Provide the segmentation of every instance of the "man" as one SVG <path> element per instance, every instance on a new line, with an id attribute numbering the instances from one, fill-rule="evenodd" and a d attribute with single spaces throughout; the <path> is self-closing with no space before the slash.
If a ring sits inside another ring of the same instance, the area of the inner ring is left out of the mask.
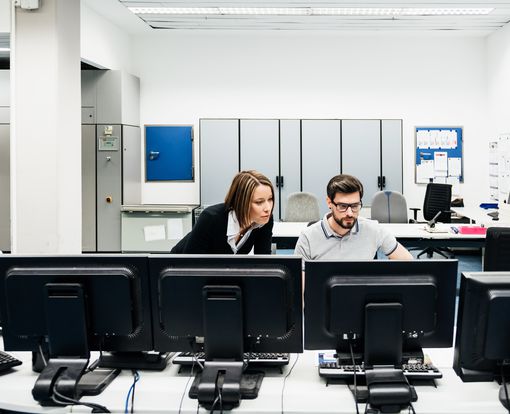
<path id="1" fill-rule="evenodd" d="M 323 219 L 305 229 L 300 236 L 296 244 L 295 253 L 309 260 L 352 260 L 373 259 L 378 249 L 390 259 L 405 260 L 413 260 L 412 255 L 398 242 L 394 236 L 376 222 L 359 216 L 362 205 L 363 187 L 360 181 L 355 177 L 345 174 L 341 174 L 332 178 L 327 185 L 327 202 L 331 212 L 327 213 Z"/>

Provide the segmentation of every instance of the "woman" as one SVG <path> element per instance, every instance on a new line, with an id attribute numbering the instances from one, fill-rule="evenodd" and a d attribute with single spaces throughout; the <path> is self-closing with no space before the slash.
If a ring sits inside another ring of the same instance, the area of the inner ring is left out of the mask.
<path id="1" fill-rule="evenodd" d="M 253 170 L 239 172 L 234 178 L 223 203 L 208 207 L 201 213 L 191 232 L 186 235 L 171 251 L 171 253 L 198 254 L 248 254 L 253 248 L 255 254 L 270 254 L 273 222 L 272 214 L 274 203 L 274 189 L 269 179 L 259 172 Z"/>

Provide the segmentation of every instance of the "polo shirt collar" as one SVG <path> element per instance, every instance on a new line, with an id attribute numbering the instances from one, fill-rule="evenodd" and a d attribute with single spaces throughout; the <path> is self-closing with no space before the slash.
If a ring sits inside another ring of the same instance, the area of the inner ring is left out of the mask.
<path id="1" fill-rule="evenodd" d="M 351 234 L 357 234 L 359 231 L 359 216 L 358 218 L 355 223 L 355 224 L 352 229 L 343 236 L 340 235 L 335 232 L 331 227 L 328 221 L 328 219 L 332 214 L 333 213 L 330 212 L 326 213 L 321 221 L 321 226 L 323 231 L 326 238 L 336 237 L 337 238 L 341 238 L 347 236 Z"/>

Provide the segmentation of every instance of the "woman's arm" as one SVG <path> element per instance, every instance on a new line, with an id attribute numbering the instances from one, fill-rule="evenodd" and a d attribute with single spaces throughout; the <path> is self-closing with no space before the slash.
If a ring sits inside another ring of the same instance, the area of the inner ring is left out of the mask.
<path id="1" fill-rule="evenodd" d="M 272 233 L 273 223 L 273 217 L 271 214 L 271 217 L 267 224 L 257 230 L 256 237 L 254 243 L 254 254 L 271 254 Z"/>
<path id="2" fill-rule="evenodd" d="M 215 216 L 205 209 L 199 216 L 193 228 L 190 233 L 183 251 L 184 254 L 207 254 L 213 253 L 212 248 L 212 236 L 214 233 Z"/>

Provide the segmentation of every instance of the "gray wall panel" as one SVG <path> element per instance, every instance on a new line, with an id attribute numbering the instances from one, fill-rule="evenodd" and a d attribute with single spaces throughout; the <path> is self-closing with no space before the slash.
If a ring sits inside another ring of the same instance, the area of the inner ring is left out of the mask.
<path id="1" fill-rule="evenodd" d="M 117 150 L 103 151 L 99 151 L 99 143 L 98 147 L 96 164 L 97 170 L 97 251 L 111 251 L 115 252 L 121 250 L 121 217 L 120 208 L 122 203 L 121 178 L 121 154 L 122 148 L 121 129 L 121 125 L 113 125 L 113 135 L 119 138 Z M 97 142 L 104 134 L 104 129 L 105 125 L 97 125 Z M 106 201 L 109 196 L 111 198 L 111 202 Z"/>
<path id="2" fill-rule="evenodd" d="M 200 120 L 200 193 L 201 205 L 206 206 L 223 202 L 233 177 L 239 170 L 239 141 L 238 120 L 232 119 L 223 120 L 207 119 Z"/>
<path id="3" fill-rule="evenodd" d="M 300 149 L 300 120 L 280 120 L 280 171 L 284 184 L 280 188 L 280 196 L 281 216 L 282 220 L 285 216 L 285 209 L 288 196 L 292 193 L 301 191 L 301 172 Z"/>
<path id="4" fill-rule="evenodd" d="M 141 163 L 141 135 L 140 128 L 138 127 L 123 125 L 122 130 L 123 158 L 122 160 L 123 164 L 122 173 L 123 171 L 123 204 L 128 205 L 141 204 L 141 184 L 142 180 Z"/>
<path id="5" fill-rule="evenodd" d="M 95 125 L 82 125 L 82 250 L 87 252 L 96 251 L 96 159 L 96 129 Z"/>
<path id="6" fill-rule="evenodd" d="M 276 191 L 276 176 L 279 175 L 279 141 L 278 120 L 241 120 L 240 127 L 241 147 L 240 170 L 256 170 L 260 172 L 270 179 Z M 274 208 L 275 213 L 279 211 L 279 201 L 277 195 L 275 195 Z M 274 217 L 278 219 L 278 212 Z"/>
<path id="7" fill-rule="evenodd" d="M 342 120 L 342 172 L 348 174 L 356 176 L 363 183 L 364 191 L 363 202 L 365 206 L 369 206 L 372 198 L 375 192 L 379 191 L 378 184 L 378 178 L 380 175 L 380 120 Z"/>
<path id="8" fill-rule="evenodd" d="M 321 210 L 321 214 L 325 214 L 329 210 L 326 201 L 326 186 L 331 177 L 340 173 L 341 169 L 340 144 L 340 120 L 302 120 L 302 175 L 303 191 L 315 194 L 318 199 Z"/>
<path id="9" fill-rule="evenodd" d="M 383 144 L 382 151 L 382 166 L 383 176 L 385 176 L 386 184 L 385 189 L 388 190 L 403 192 L 403 177 L 402 144 L 402 120 L 382 120 L 382 127 Z"/>
<path id="10" fill-rule="evenodd" d="M 0 250 L 5 251 L 11 251 L 10 234 L 10 165 L 10 124 L 0 124 Z"/>

